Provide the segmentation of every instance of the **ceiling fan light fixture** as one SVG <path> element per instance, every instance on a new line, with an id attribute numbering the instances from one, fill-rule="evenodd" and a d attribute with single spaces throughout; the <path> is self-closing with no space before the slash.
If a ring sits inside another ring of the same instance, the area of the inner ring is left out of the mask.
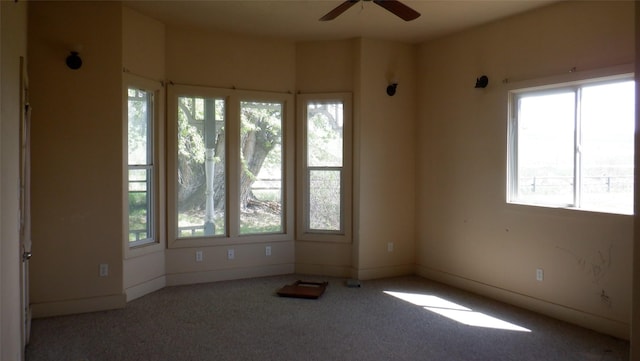
<path id="1" fill-rule="evenodd" d="M 328 21 L 334 19 L 343 13 L 359 1 L 371 1 L 406 21 L 410 21 L 419 17 L 420 13 L 397 0 L 346 0 L 318 20 L 323 21 Z"/>

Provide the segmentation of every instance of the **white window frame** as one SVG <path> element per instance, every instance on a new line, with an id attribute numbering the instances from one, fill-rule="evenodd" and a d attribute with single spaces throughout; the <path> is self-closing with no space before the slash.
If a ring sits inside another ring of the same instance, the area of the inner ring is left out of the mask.
<path id="1" fill-rule="evenodd" d="M 254 91 L 174 84 L 168 86 L 167 145 L 167 185 L 168 189 L 167 208 L 168 248 L 197 247 L 217 245 L 263 243 L 294 240 L 294 156 L 295 152 L 294 125 L 294 95 L 287 93 Z M 225 169 L 227 182 L 226 187 L 226 216 L 225 233 L 221 235 L 181 238 L 177 236 L 178 224 L 176 211 L 178 206 L 177 193 L 177 114 L 178 98 L 185 96 L 222 98 L 226 100 L 225 156 L 226 160 Z M 283 230 L 277 233 L 240 234 L 240 174 L 242 170 L 240 158 L 240 105 L 242 101 L 259 102 L 282 102 L 283 129 L 282 134 L 283 178 L 282 182 Z"/>
<path id="2" fill-rule="evenodd" d="M 566 204 L 552 204 L 528 202 L 518 198 L 518 186 L 517 141 L 518 137 L 517 132 L 518 127 L 517 123 L 518 99 L 524 95 L 534 94 L 538 95 L 555 93 L 568 90 L 577 92 L 581 88 L 589 85 L 602 84 L 634 80 L 633 65 L 628 64 L 614 67 L 581 72 L 571 72 L 565 75 L 519 82 L 508 85 L 507 155 L 506 203 L 549 208 L 563 208 L 575 210 L 617 214 L 628 214 L 593 209 L 581 208 L 579 200 L 580 182 L 580 167 L 581 167 L 578 154 L 574 163 L 573 202 Z M 574 147 L 579 147 L 579 137 L 577 130 L 574 139 Z M 574 152 L 579 154 L 578 149 Z"/>
<path id="3" fill-rule="evenodd" d="M 140 77 L 126 72 L 123 76 L 123 209 L 123 235 L 125 255 L 129 257 L 160 250 L 164 248 L 165 240 L 165 221 L 164 217 L 165 209 L 164 154 L 164 85 L 160 82 Z M 152 233 L 152 237 L 134 242 L 129 242 L 129 214 L 128 210 L 129 196 L 129 171 L 130 167 L 128 163 L 128 88 L 134 88 L 153 93 L 153 106 L 151 118 L 151 161 L 148 166 L 151 170 L 151 189 L 150 193 L 151 199 L 150 214 Z"/>
<path id="4" fill-rule="evenodd" d="M 338 242 L 352 242 L 353 192 L 353 124 L 352 93 L 318 93 L 316 94 L 298 94 L 297 98 L 298 142 L 297 148 L 298 152 L 298 167 L 297 180 L 298 184 L 297 203 L 298 208 L 297 215 L 297 239 L 307 241 Z M 307 105 L 311 103 L 326 103 L 328 102 L 341 102 L 343 106 L 343 162 L 342 167 L 328 167 L 327 170 L 339 169 L 341 173 L 341 192 L 340 196 L 341 210 L 341 216 L 340 220 L 341 230 L 335 231 L 314 230 L 310 228 L 309 223 L 310 210 L 309 205 L 309 171 L 315 169 L 307 164 Z"/>

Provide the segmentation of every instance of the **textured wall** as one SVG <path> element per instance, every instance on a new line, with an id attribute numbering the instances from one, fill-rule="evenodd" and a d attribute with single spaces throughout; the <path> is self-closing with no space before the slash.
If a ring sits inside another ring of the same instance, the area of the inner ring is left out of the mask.
<path id="1" fill-rule="evenodd" d="M 575 66 L 578 72 L 634 63 L 633 2 L 565 2 L 423 44 L 419 56 L 420 77 L 418 162 L 419 206 L 418 264 L 420 273 L 531 307 L 626 338 L 630 319 L 633 216 L 511 205 L 506 204 L 506 156 L 507 94 L 512 82 L 566 74 Z M 475 78 L 483 74 L 489 75 L 490 83 L 486 89 L 474 89 Z M 544 268 L 544 282 L 536 282 L 535 269 Z M 501 83 L 504 78 L 510 78 L 510 84 Z"/>
<path id="2" fill-rule="evenodd" d="M 32 122 L 32 160 L 33 252 L 40 255 L 32 259 L 31 294 L 36 316 L 50 313 L 64 313 L 101 308 L 118 307 L 124 305 L 122 267 L 123 262 L 122 241 L 122 69 L 121 4 L 113 2 L 34 2 L 29 5 L 29 68 L 31 84 Z M 65 60 L 70 51 L 79 48 L 84 64 L 79 70 L 72 70 L 66 67 Z M 109 264 L 109 277 L 99 277 L 99 264 Z"/>

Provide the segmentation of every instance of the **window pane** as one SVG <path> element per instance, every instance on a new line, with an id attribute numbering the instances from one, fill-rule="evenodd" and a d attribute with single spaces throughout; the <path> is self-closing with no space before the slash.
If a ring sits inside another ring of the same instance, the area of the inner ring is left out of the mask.
<path id="1" fill-rule="evenodd" d="M 583 87 L 581 101 L 582 171 L 581 208 L 620 213 L 633 214 L 634 146 L 634 134 L 635 86 L 633 81 Z"/>
<path id="2" fill-rule="evenodd" d="M 128 91 L 128 165 L 142 165 L 151 163 L 151 149 L 150 136 L 151 132 L 152 98 L 152 93 L 140 90 L 130 88 Z"/>
<path id="3" fill-rule="evenodd" d="M 575 92 L 558 93 L 523 97 L 519 99 L 518 109 L 517 150 L 517 172 L 518 192 L 517 199 L 522 202 L 555 205 L 570 205 L 574 203 L 573 179 L 574 175 L 575 97 Z"/>
<path id="4" fill-rule="evenodd" d="M 129 199 L 129 243 L 152 238 L 152 222 L 151 217 L 152 213 L 151 209 L 152 205 L 150 194 L 151 194 L 151 169 L 147 167 L 142 169 L 129 169 L 129 187 L 128 191 Z"/>
<path id="5" fill-rule="evenodd" d="M 330 166 L 339 167 L 343 166 L 343 104 L 340 102 L 333 102 L 329 103 L 311 103 L 307 105 L 307 166 L 312 167 Z"/>
<path id="6" fill-rule="evenodd" d="M 341 170 L 309 170 L 309 228 L 312 230 L 337 231 L 341 231 Z"/>
<path id="7" fill-rule="evenodd" d="M 128 97 L 128 168 L 128 240 L 132 246 L 152 242 L 154 238 L 153 229 L 153 185 L 152 181 L 153 169 L 153 92 L 128 87 L 127 93 Z"/>
<path id="8" fill-rule="evenodd" d="M 178 97 L 178 149 L 177 160 L 178 206 L 177 210 L 178 226 L 177 237 L 194 237 L 218 235 L 225 235 L 225 203 L 226 199 L 225 180 L 225 133 L 224 129 L 225 113 L 225 104 L 224 99 L 193 97 Z"/>
<path id="9" fill-rule="evenodd" d="M 282 104 L 276 103 L 241 102 L 240 106 L 241 118 L 241 133 L 240 148 L 242 166 L 240 180 L 240 234 L 269 233 L 283 233 L 282 190 L 283 161 L 282 154 Z"/>

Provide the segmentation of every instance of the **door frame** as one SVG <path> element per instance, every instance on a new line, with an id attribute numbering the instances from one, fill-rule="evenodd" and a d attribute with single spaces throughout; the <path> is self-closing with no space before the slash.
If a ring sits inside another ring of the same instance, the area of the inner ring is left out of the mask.
<path id="1" fill-rule="evenodd" d="M 20 111 L 19 174 L 20 199 L 19 200 L 19 219 L 20 223 L 19 238 L 21 254 L 20 280 L 21 306 L 21 317 L 20 315 L 22 347 L 26 347 L 29 342 L 31 327 L 31 310 L 29 298 L 29 260 L 31 257 L 31 228 L 30 199 L 31 195 L 30 190 L 30 120 L 29 89 L 27 72 L 26 59 L 20 56 Z"/>

